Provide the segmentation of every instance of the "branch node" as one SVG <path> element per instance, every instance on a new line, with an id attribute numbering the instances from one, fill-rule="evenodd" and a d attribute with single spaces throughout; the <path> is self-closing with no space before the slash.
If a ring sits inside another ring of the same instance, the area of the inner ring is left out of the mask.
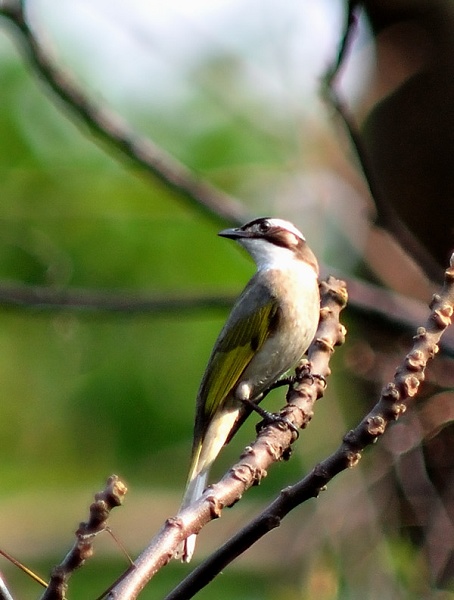
<path id="1" fill-rule="evenodd" d="M 318 492 L 326 488 L 326 484 L 329 479 L 329 475 L 328 470 L 325 466 L 320 463 L 315 466 L 313 470 L 313 475 L 317 480 L 321 480 L 317 487 Z"/>
<path id="2" fill-rule="evenodd" d="M 210 512 L 211 515 L 213 519 L 216 518 L 220 518 L 221 516 L 222 511 L 224 507 L 222 503 L 217 499 L 215 495 L 209 495 L 206 499 L 209 504 Z"/>
<path id="3" fill-rule="evenodd" d="M 246 446 L 240 456 L 240 460 L 249 456 L 253 456 L 255 454 L 255 450 L 253 446 L 247 445 L 249 446 Z"/>
<path id="4" fill-rule="evenodd" d="M 166 519 L 165 524 L 166 527 L 180 529 L 181 531 L 184 527 L 184 525 L 182 519 L 178 517 L 170 517 Z"/>
<path id="5" fill-rule="evenodd" d="M 342 324 L 339 324 L 338 335 L 338 337 L 335 343 L 336 346 L 343 345 L 345 342 L 347 331 L 346 327 Z"/>
<path id="6" fill-rule="evenodd" d="M 433 310 L 431 317 L 434 322 L 436 326 L 443 330 L 448 327 L 451 323 L 451 319 L 453 312 L 453 307 L 447 304 L 444 304 L 437 309 Z"/>
<path id="7" fill-rule="evenodd" d="M 448 268 L 445 272 L 445 280 L 447 284 L 454 282 L 454 253 L 453 253 L 450 258 L 450 268 Z"/>
<path id="8" fill-rule="evenodd" d="M 348 295 L 345 281 L 339 280 L 334 277 L 335 276 L 330 275 L 327 280 L 320 283 L 320 291 L 321 295 L 327 295 L 332 298 L 335 303 L 342 308 L 344 308 L 348 301 Z"/>
<path id="9" fill-rule="evenodd" d="M 428 354 L 431 359 L 439 352 L 439 348 L 438 344 L 434 343 L 428 348 Z"/>
<path id="10" fill-rule="evenodd" d="M 267 519 L 267 523 L 266 524 L 269 531 L 280 526 L 281 522 L 281 518 L 279 516 L 275 515 L 269 515 Z"/>
<path id="11" fill-rule="evenodd" d="M 400 404 L 395 404 L 391 409 L 391 413 L 394 420 L 398 420 L 406 411 L 406 405 L 402 403 L 398 403 Z"/>
<path id="12" fill-rule="evenodd" d="M 393 382 L 389 382 L 384 388 L 382 391 L 382 395 L 383 399 L 391 401 L 392 403 L 396 403 L 400 398 L 400 394 L 395 383 Z"/>
<path id="13" fill-rule="evenodd" d="M 348 468 L 352 468 L 356 466 L 359 462 L 361 458 L 361 452 L 348 452 L 346 455 L 347 464 Z"/>
<path id="14" fill-rule="evenodd" d="M 417 349 L 414 349 L 406 356 L 405 361 L 405 365 L 408 370 L 416 372 L 422 372 L 426 364 L 423 352 Z"/>
<path id="15" fill-rule="evenodd" d="M 314 345 L 318 347 L 320 351 L 323 351 L 328 353 L 331 354 L 334 352 L 334 347 L 330 340 L 329 339 L 320 337 L 321 338 L 316 338 L 313 343 Z"/>
<path id="16" fill-rule="evenodd" d="M 320 321 L 322 321 L 327 320 L 333 313 L 333 309 L 328 306 L 322 306 L 320 310 Z"/>
<path id="17" fill-rule="evenodd" d="M 253 469 L 251 465 L 247 463 L 238 463 L 230 469 L 230 473 L 232 477 L 233 477 L 242 483 L 247 485 L 250 480 L 250 475 L 247 473 L 252 474 L 254 482 L 257 484 L 261 481 L 262 478 L 266 477 L 267 473 L 266 470 L 260 469 Z"/>
<path id="18" fill-rule="evenodd" d="M 404 396 L 410 398 L 416 395 L 418 391 L 421 381 L 416 376 L 412 375 L 404 378 L 402 384 L 404 391 Z M 421 379 L 423 376 L 421 373 Z M 399 409 L 402 405 L 399 405 Z"/>
<path id="19" fill-rule="evenodd" d="M 107 503 L 110 508 L 117 507 L 122 505 L 125 496 L 128 490 L 127 486 L 119 479 L 117 475 L 112 475 L 107 479 L 108 489 L 98 493 L 94 496 L 96 500 L 103 498 Z"/>
<path id="20" fill-rule="evenodd" d="M 419 339 L 419 340 L 426 337 L 427 335 L 427 331 L 425 327 L 418 327 L 416 331 L 415 337 L 414 335 L 413 338 L 415 341 Z"/>
<path id="21" fill-rule="evenodd" d="M 367 419 L 367 430 L 370 435 L 375 438 L 374 441 L 375 443 L 377 441 L 378 437 L 384 433 L 386 428 L 385 420 L 381 416 L 377 415 Z"/>
<path id="22" fill-rule="evenodd" d="M 94 555 L 94 551 L 93 546 L 91 539 L 94 536 L 82 536 L 79 540 L 77 546 L 78 546 L 79 554 L 78 561 L 79 559 L 81 564 L 75 564 L 74 567 L 75 568 L 82 565 L 86 560 L 90 558 Z"/>
<path id="23" fill-rule="evenodd" d="M 263 443 L 266 450 L 270 457 L 272 458 L 273 462 L 278 462 L 281 456 L 283 447 L 279 445 L 279 447 L 277 447 L 275 443 L 272 442 L 265 438 L 264 437 Z"/>

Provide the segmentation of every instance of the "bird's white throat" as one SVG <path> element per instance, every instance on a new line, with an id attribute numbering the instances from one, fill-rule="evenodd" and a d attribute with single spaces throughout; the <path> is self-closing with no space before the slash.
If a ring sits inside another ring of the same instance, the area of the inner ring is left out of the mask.
<path id="1" fill-rule="evenodd" d="M 315 273 L 313 269 L 309 264 L 295 256 L 295 252 L 291 249 L 273 244 L 263 239 L 240 238 L 237 241 L 247 250 L 254 260 L 257 266 L 257 270 L 279 269 L 283 270 L 303 268 L 309 269 Z"/>

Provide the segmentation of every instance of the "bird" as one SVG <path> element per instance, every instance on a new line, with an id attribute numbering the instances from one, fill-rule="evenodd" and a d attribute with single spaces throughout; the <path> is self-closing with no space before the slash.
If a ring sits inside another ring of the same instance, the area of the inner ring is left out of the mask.
<path id="1" fill-rule="evenodd" d="M 251 411 L 251 403 L 258 404 L 265 392 L 302 359 L 315 335 L 319 320 L 320 304 L 318 281 L 319 269 L 316 257 L 307 244 L 304 236 L 291 222 L 278 218 L 263 217 L 252 220 L 240 227 L 223 230 L 217 235 L 234 240 L 248 252 L 256 263 L 257 270 L 237 300 L 213 347 L 197 396 L 192 455 L 187 484 L 180 511 L 196 501 L 203 493 L 206 486 L 210 468 L 226 442 L 230 441 L 237 428 Z M 175 557 L 187 563 L 192 559 L 197 535 L 192 533 L 178 548 Z"/>

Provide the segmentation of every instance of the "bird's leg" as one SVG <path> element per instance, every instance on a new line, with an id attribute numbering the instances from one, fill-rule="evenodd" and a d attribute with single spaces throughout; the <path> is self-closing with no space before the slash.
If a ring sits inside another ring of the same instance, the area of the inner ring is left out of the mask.
<path id="1" fill-rule="evenodd" d="M 258 424 L 257 428 L 259 429 L 268 424 L 275 423 L 283 423 L 291 429 L 298 437 L 300 432 L 297 427 L 285 417 L 275 413 L 272 413 L 259 406 L 259 403 L 273 390 L 283 386 L 292 386 L 297 383 L 300 383 L 307 379 L 309 379 L 313 385 L 315 379 L 321 381 L 326 388 L 326 378 L 321 375 L 311 373 L 311 363 L 305 360 L 296 368 L 295 374 L 278 380 L 272 384 L 258 396 L 252 400 L 245 397 L 240 398 L 241 402 L 247 407 L 262 416 L 263 422 Z"/>
<path id="2" fill-rule="evenodd" d="M 295 375 L 285 377 L 278 380 L 269 386 L 259 397 L 258 402 L 260 402 L 273 390 L 283 386 L 292 386 L 296 383 L 300 383 L 307 379 L 311 380 L 311 384 L 313 384 L 315 379 L 320 380 L 326 388 L 326 379 L 324 376 L 317 374 L 312 374 L 311 369 L 311 364 L 307 361 L 303 361 L 296 369 Z"/>
<path id="3" fill-rule="evenodd" d="M 323 382 L 326 387 L 326 379 L 324 376 L 317 374 L 312 374 L 311 369 L 311 364 L 306 360 L 296 368 L 295 375 L 285 377 L 278 380 L 272 384 L 264 391 L 260 397 L 260 401 L 274 389 L 284 386 L 292 386 L 296 383 L 300 383 L 306 379 L 311 379 L 311 384 L 314 383 L 314 379 L 318 379 Z"/>
<path id="4" fill-rule="evenodd" d="M 280 387 L 292 385 L 293 384 L 295 380 L 295 376 L 287 376 L 289 377 L 282 378 L 278 380 L 272 384 L 262 393 L 260 397 L 260 401 L 270 393 L 271 391 Z"/>
<path id="5" fill-rule="evenodd" d="M 254 401 L 246 398 L 242 398 L 241 401 L 245 406 L 257 413 L 263 418 L 263 422 L 258 424 L 259 429 L 269 424 L 280 423 L 284 424 L 299 437 L 299 432 L 298 428 L 290 421 L 287 418 L 275 413 L 272 413 L 262 408 L 258 404 L 263 398 L 272 389 L 270 389 L 265 392 L 257 397 Z"/>

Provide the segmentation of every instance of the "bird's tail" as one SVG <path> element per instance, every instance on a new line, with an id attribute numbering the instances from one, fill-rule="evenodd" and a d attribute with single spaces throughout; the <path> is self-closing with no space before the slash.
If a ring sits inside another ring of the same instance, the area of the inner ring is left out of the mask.
<path id="1" fill-rule="evenodd" d="M 186 508 L 202 496 L 205 489 L 209 471 L 209 467 L 200 469 L 200 447 L 199 450 L 193 458 L 193 459 L 184 496 L 180 507 L 180 511 Z M 192 534 L 180 544 L 174 556 L 175 558 L 179 559 L 183 562 L 189 563 L 194 552 L 197 535 Z"/>
<path id="2" fill-rule="evenodd" d="M 208 475 L 208 470 L 205 470 L 189 481 L 180 510 L 182 510 L 200 498 L 206 486 Z M 197 535 L 193 534 L 181 543 L 175 555 L 175 558 L 179 558 L 183 562 L 189 563 L 194 552 Z"/>
<path id="3" fill-rule="evenodd" d="M 186 489 L 180 509 L 180 511 L 196 501 L 203 493 L 205 489 L 210 468 L 225 442 L 234 423 L 238 415 L 239 409 L 233 405 L 228 410 L 218 411 L 213 417 L 204 437 L 194 449 L 192 461 Z M 180 546 L 173 557 L 179 558 L 184 562 L 190 562 L 192 556 L 194 551 L 196 539 L 196 534 L 189 536 Z"/>

